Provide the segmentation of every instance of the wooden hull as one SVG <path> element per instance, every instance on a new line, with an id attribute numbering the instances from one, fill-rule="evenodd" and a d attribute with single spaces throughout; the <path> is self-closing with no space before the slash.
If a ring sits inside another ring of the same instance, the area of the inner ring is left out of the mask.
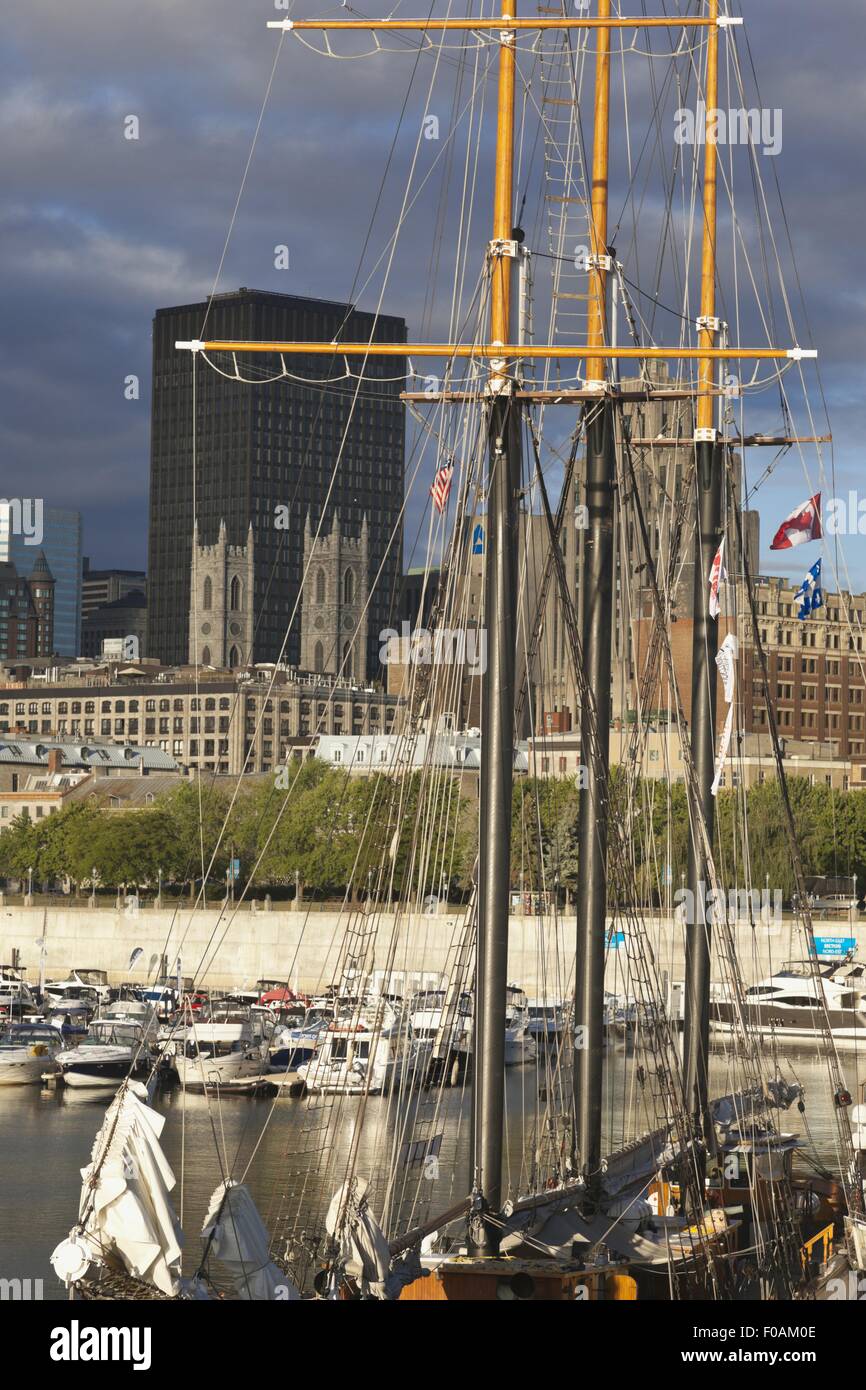
<path id="1" fill-rule="evenodd" d="M 500 1259 L 477 1260 L 466 1258 L 443 1263 L 403 1289 L 399 1301 L 634 1301 L 637 1297 L 637 1287 L 634 1279 L 622 1268 L 600 1271 L 585 1270 L 576 1265 L 562 1265 L 550 1260 Z"/>

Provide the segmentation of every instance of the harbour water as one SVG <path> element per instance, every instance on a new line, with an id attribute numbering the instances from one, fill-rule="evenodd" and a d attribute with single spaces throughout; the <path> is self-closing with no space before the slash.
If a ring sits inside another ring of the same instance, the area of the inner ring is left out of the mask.
<path id="1" fill-rule="evenodd" d="M 345 1097 L 324 1103 L 305 1099 L 232 1097 L 219 1103 L 177 1090 L 158 1092 L 154 1105 L 167 1118 L 162 1143 L 179 1183 L 173 1196 L 186 1234 L 184 1271 L 194 1272 L 202 1251 L 199 1235 L 211 1194 L 225 1171 L 248 1181 L 269 1230 L 282 1233 L 299 1229 L 341 1183 L 362 1101 Z M 50 1266 L 48 1257 L 76 1220 L 81 1185 L 80 1170 L 88 1163 L 94 1138 L 110 1098 L 94 1099 L 84 1092 L 26 1087 L 0 1089 L 0 1278 L 41 1280 L 44 1299 L 66 1297 Z M 469 1094 L 459 1088 L 426 1092 L 414 1104 L 398 1098 L 369 1098 L 361 1137 L 357 1170 L 361 1174 L 390 1169 L 399 1174 L 391 1190 L 392 1209 L 400 1218 L 418 1221 L 460 1199 L 469 1189 Z M 801 1135 L 805 1156 L 838 1173 L 833 1107 L 825 1063 L 813 1050 L 789 1053 L 782 1071 L 805 1087 L 804 1112 L 794 1107 L 781 1117 L 780 1127 Z M 542 1064 L 508 1069 L 506 1191 L 524 1189 L 531 1174 L 532 1152 L 544 1147 L 543 1103 L 544 1069 Z M 613 1053 L 608 1070 L 606 1121 L 609 1148 L 621 1140 L 633 1081 L 626 1101 L 625 1078 L 630 1072 Z M 442 1134 L 437 1165 L 411 1161 L 404 1146 L 421 1128 L 425 1134 Z M 843 1058 L 849 1087 L 858 1093 L 866 1061 L 851 1053 Z M 726 1092 L 727 1058 L 717 1052 L 711 1065 L 712 1094 Z M 381 1205 L 387 1195 L 381 1184 L 374 1189 L 374 1205 Z"/>

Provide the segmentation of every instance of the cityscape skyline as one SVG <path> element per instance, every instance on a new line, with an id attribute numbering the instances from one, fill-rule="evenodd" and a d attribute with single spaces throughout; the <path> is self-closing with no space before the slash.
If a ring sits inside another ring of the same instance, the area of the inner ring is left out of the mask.
<path id="1" fill-rule="evenodd" d="M 145 563 L 150 379 L 150 321 L 159 304 L 191 302 L 211 291 L 274 49 L 258 23 L 223 0 L 209 6 L 206 25 L 195 4 L 178 13 L 123 11 L 106 27 L 101 5 L 83 0 L 72 19 L 39 1 L 9 16 L 0 127 L 8 133 L 5 158 L 10 199 L 0 226 L 3 296 L 21 332 L 5 343 L 0 378 L 8 399 L 1 442 L 8 473 L 56 505 L 83 511 L 88 549 L 101 567 Z M 356 301 L 361 309 L 375 309 L 382 285 L 372 269 L 397 208 L 395 188 L 386 186 L 379 207 L 369 175 L 393 136 L 400 173 L 410 157 L 421 112 L 412 101 L 398 131 L 379 63 L 332 65 L 294 59 L 274 83 L 273 110 L 261 131 L 245 203 L 222 265 L 218 289 L 253 283 L 269 290 Z M 857 443 L 863 428 L 862 351 L 849 291 L 860 277 L 859 220 L 844 213 L 855 193 L 862 156 L 855 134 L 865 101 L 853 53 L 843 40 L 860 15 L 857 0 L 838 0 L 804 53 L 783 0 L 770 0 L 748 19 L 750 42 L 765 54 L 763 103 L 784 113 L 784 142 L 763 171 L 785 184 L 791 234 L 800 264 L 826 264 L 820 293 L 812 286 L 806 308 L 821 359 L 837 446 L 828 469 L 841 494 L 856 485 Z M 406 318 L 412 335 L 426 320 L 422 278 L 410 255 L 397 260 L 381 306 Z M 758 494 L 761 508 L 783 517 L 807 492 L 804 468 L 793 454 L 774 470 Z M 336 114 L 299 140 L 282 138 L 337 82 L 365 119 L 347 128 Z M 853 548 L 848 560 L 853 588 L 866 587 L 866 566 Z M 49 18 L 64 59 L 44 53 L 43 25 Z M 432 192 L 420 198 L 408 231 L 430 217 Z M 479 168 L 479 193 L 490 184 L 489 148 L 483 148 Z M 839 211 L 829 249 L 824 209 L 830 200 Z M 777 574 L 785 567 L 764 550 L 761 570 Z M 747 462 L 752 483 L 765 463 L 764 450 Z M 133 114 L 139 122 L 138 139 L 125 139 L 124 121 Z M 287 245 L 288 269 L 275 268 L 275 247 Z M 413 498 L 406 523 L 410 532 L 422 502 Z M 311 181 L 307 171 L 318 163 L 330 177 Z M 216 64 L 223 75 L 217 90 L 207 77 Z M 755 411 L 755 430 L 774 424 Z"/>

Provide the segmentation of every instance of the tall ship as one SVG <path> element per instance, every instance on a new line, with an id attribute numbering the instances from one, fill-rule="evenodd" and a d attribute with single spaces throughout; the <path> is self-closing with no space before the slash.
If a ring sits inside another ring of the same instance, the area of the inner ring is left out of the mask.
<path id="1" fill-rule="evenodd" d="M 334 19 L 292 12 L 267 24 L 276 50 L 268 93 L 300 65 L 354 72 L 357 85 L 410 81 L 354 284 L 381 311 L 408 283 L 419 332 L 409 341 L 214 339 L 207 332 L 176 344 L 178 371 L 188 371 L 194 426 L 212 373 L 253 394 L 263 382 L 298 382 L 362 412 L 383 380 L 397 378 L 414 427 L 406 513 L 421 517 L 416 544 L 425 614 L 404 661 L 406 718 L 371 767 L 349 739 L 344 762 L 373 788 L 347 831 L 342 797 L 330 805 L 320 835 L 346 839 L 351 867 L 335 943 L 310 994 L 337 1001 L 302 1069 L 307 1095 L 273 1100 L 256 1120 L 285 1146 L 252 1198 L 253 1171 L 233 1169 L 217 1145 L 214 1192 L 197 1269 L 182 1269 L 167 1168 L 147 1085 L 125 1080 L 96 1140 L 77 1228 L 55 1253 L 55 1267 L 78 1297 L 126 1296 L 410 1301 L 814 1298 L 864 1261 L 863 1195 L 848 1116 L 852 1098 L 833 1028 L 840 1008 L 818 958 L 768 665 L 745 463 L 752 449 L 797 450 L 811 478 L 829 438 L 812 422 L 818 358 L 794 309 L 795 271 L 779 192 L 763 158 L 746 14 L 718 0 L 622 8 L 608 0 L 528 7 L 468 5 L 459 16 L 450 5 L 374 18 L 345 5 Z M 751 827 L 739 763 L 744 699 L 760 705 L 795 892 L 789 930 L 835 1132 L 838 1172 L 799 1171 L 800 1136 L 784 1119 L 803 1105 L 803 1090 L 744 973 L 733 894 L 745 895 L 753 937 L 767 924 L 752 911 Z M 139 1148 L 152 1156 L 160 1234 L 147 1269 L 135 1264 L 134 1223 L 111 1222 L 107 1186 Z M 291 809 L 308 764 L 288 758 L 256 867 Z M 441 753 L 467 722 L 478 729 L 478 768 L 455 771 Z M 678 921 L 683 955 L 678 1011 L 658 912 Z M 361 617 L 336 650 L 336 675 L 350 676 Z M 227 897 L 211 940 L 228 940 L 240 902 Z M 319 584 L 313 546 L 305 556 L 301 588 Z M 412 969 L 443 972 L 435 992 L 410 979 Z M 204 951 L 192 985 L 205 985 L 217 948 Z M 327 496 L 343 460 L 340 446 L 314 539 L 326 533 Z M 226 834 L 203 847 L 202 881 Z M 312 912 L 299 901 L 297 953 Z M 463 659 L 435 659 L 456 636 Z M 745 648 L 751 687 L 740 697 Z"/>

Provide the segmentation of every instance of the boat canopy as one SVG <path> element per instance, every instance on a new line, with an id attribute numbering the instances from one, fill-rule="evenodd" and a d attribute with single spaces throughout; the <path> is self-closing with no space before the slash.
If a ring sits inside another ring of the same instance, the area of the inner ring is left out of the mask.
<path id="1" fill-rule="evenodd" d="M 151 1283 L 164 1294 L 176 1296 L 180 1288 L 181 1233 L 169 1195 L 177 1182 L 158 1142 L 166 1119 L 148 1106 L 145 1086 L 132 1082 L 122 1087 L 109 1107 L 94 1144 L 91 1163 L 83 1169 L 79 1224 L 50 1256 L 55 1272 L 67 1285 L 84 1277 L 90 1264 L 109 1267 L 119 1262 L 130 1276 Z"/>

